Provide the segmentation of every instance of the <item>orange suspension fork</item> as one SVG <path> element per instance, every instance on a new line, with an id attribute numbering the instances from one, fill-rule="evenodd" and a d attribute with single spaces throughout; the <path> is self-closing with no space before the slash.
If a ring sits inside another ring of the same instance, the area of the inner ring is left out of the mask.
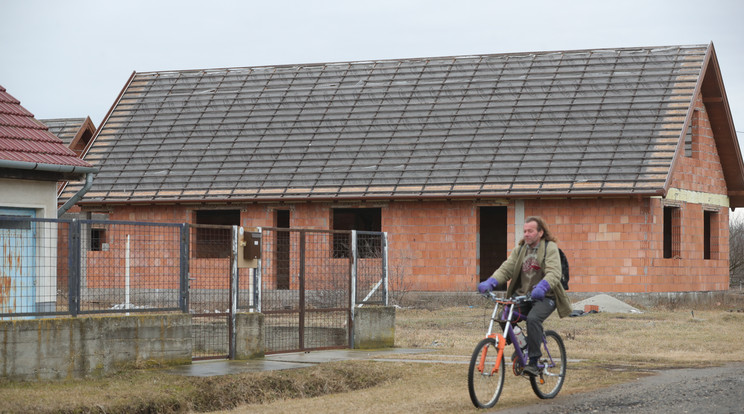
<path id="1" fill-rule="evenodd" d="M 500 367 L 503 355 L 506 342 L 504 338 L 501 334 L 491 334 L 487 337 L 497 339 L 497 347 L 498 351 L 496 361 L 490 373 L 492 375 L 496 373 Z M 478 368 L 479 372 L 483 373 L 485 369 L 485 362 L 487 354 L 488 348 L 484 347 L 482 350 L 482 355 L 479 364 Z"/>

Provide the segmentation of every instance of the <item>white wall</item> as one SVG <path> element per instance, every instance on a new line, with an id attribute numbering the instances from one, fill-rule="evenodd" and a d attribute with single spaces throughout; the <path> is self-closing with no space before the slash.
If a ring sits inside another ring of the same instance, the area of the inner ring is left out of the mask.
<path id="1" fill-rule="evenodd" d="M 0 178 L 0 207 L 9 208 L 15 208 L 34 209 L 36 218 L 57 218 L 57 183 L 48 181 L 21 180 Z M 56 304 L 57 266 L 57 223 L 40 223 L 37 225 L 36 242 L 37 261 L 35 260 L 34 272 L 37 281 L 36 290 L 36 301 L 38 310 L 48 310 Z"/>
<path id="2" fill-rule="evenodd" d="M 57 182 L 26 180 L 8 179 L 0 178 L 0 207 L 27 208 L 31 208 L 36 209 L 36 218 L 57 218 L 57 198 L 56 194 L 57 190 Z"/>

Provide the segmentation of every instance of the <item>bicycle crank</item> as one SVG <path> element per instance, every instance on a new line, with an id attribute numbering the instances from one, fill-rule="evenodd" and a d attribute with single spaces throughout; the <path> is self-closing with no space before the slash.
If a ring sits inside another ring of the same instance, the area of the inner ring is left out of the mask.
<path id="1" fill-rule="evenodd" d="M 512 362 L 513 372 L 515 376 L 521 376 L 523 373 L 524 369 L 524 365 L 521 360 L 515 352 L 512 356 Z"/>

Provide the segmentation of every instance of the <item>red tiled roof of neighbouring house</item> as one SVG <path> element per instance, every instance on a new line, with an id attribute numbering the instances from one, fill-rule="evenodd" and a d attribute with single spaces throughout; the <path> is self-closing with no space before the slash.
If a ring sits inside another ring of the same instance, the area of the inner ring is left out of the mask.
<path id="1" fill-rule="evenodd" d="M 78 158 L 74 152 L 65 146 L 61 140 L 49 131 L 46 126 L 34 118 L 33 114 L 21 106 L 20 102 L 8 93 L 4 87 L 0 86 L 0 159 L 19 163 L 10 165 L 38 164 L 75 167 L 90 168 L 90 164 Z"/>

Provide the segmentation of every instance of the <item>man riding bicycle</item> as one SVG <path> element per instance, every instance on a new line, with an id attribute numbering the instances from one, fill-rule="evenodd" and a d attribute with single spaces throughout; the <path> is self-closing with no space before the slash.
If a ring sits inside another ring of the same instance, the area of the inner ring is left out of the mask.
<path id="1" fill-rule="evenodd" d="M 527 336 L 529 363 L 524 369 L 527 374 L 535 376 L 540 374 L 536 364 L 542 354 L 540 348 L 540 340 L 543 336 L 543 322 L 557 307 L 560 318 L 568 316 L 572 311 L 570 301 L 561 283 L 561 265 L 556 238 L 552 236 L 543 219 L 532 215 L 525 220 L 523 237 L 504 263 L 489 278 L 478 285 L 479 292 L 484 293 L 503 285 L 511 280 L 507 288 L 507 297 L 530 294 L 534 301 L 526 303 L 520 307 L 520 313 L 527 315 Z"/>

